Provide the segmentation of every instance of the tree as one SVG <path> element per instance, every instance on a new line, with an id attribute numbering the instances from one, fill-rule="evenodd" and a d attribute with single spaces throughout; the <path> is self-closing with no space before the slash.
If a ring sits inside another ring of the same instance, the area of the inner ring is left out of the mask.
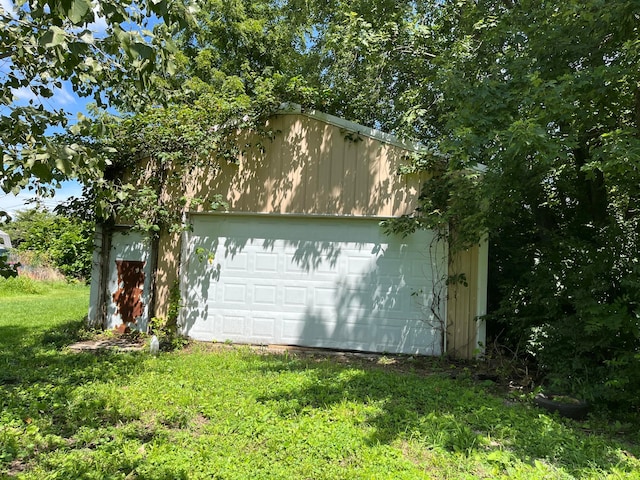
<path id="1" fill-rule="evenodd" d="M 15 218 L 4 227 L 11 237 L 18 252 L 29 252 L 38 257 L 40 262 L 51 265 L 67 277 L 86 280 L 90 279 L 93 247 L 93 235 L 94 223 L 71 218 L 42 209 L 34 208 L 18 212 Z"/>
<path id="2" fill-rule="evenodd" d="M 174 93 L 165 106 L 142 109 L 135 114 L 123 116 L 102 115 L 87 134 L 70 137 L 68 142 L 98 146 L 101 150 L 110 152 L 109 165 L 102 178 L 87 182 L 86 196 L 92 205 L 83 207 L 106 219 L 119 215 L 134 219 L 138 228 L 155 233 L 162 228 L 173 230 L 180 228 L 182 219 L 180 213 L 186 198 L 161 198 L 162 186 L 179 180 L 195 166 L 215 168 L 219 161 L 237 162 L 238 146 L 232 141 L 233 133 L 240 128 L 260 129 L 265 119 L 287 101 L 314 104 L 320 96 L 316 87 L 305 76 L 311 54 L 306 44 L 305 35 L 310 28 L 309 18 L 288 2 L 273 2 L 269 0 L 240 0 L 228 1 L 210 0 L 203 2 L 187 27 L 169 25 L 176 46 L 174 75 L 165 82 Z M 125 171 L 129 178 L 139 178 L 150 167 L 154 171 L 142 189 L 123 180 Z M 220 198 L 192 199 L 220 206 Z M 143 157 L 148 160 L 142 166 L 139 160 Z"/>
<path id="3" fill-rule="evenodd" d="M 66 80 L 77 95 L 93 98 L 98 106 L 114 106 L 130 111 L 163 98 L 163 77 L 173 72 L 172 50 L 170 38 L 160 23 L 153 34 L 148 28 L 153 19 L 163 19 L 170 25 L 186 25 L 192 11 L 187 2 L 134 0 L 108 0 L 95 3 L 90 0 L 74 0 L 47 2 L 18 0 L 12 12 L 0 9 L 0 130 L 2 157 L 0 165 L 0 186 L 4 192 L 15 192 L 24 187 L 43 191 L 69 177 L 96 178 L 100 176 L 107 160 L 103 152 L 86 144 L 64 142 L 59 138 L 50 135 L 52 127 L 65 128 L 70 120 L 64 110 L 48 108 L 46 101 Z M 26 106 L 14 102 L 14 93 L 21 91 L 31 98 Z M 90 26 L 95 20 L 105 23 L 104 33 L 94 34 Z M 84 122 L 79 122 L 78 131 Z"/>
<path id="4" fill-rule="evenodd" d="M 335 14 L 332 26 L 320 30 L 326 36 L 317 43 L 323 62 L 322 79 L 334 89 L 330 104 L 349 117 L 421 140 L 429 150 L 404 171 L 427 170 L 438 173 L 424 187 L 421 207 L 413 214 L 390 224 L 389 229 L 407 232 L 414 228 L 455 226 L 455 248 L 471 245 L 487 230 L 491 236 L 491 320 L 495 330 L 504 329 L 501 341 L 534 355 L 549 380 L 596 399 L 637 405 L 640 365 L 640 213 L 635 206 L 640 200 L 640 50 L 637 9 L 634 2 L 552 2 L 486 0 L 478 1 L 414 1 L 388 15 L 371 15 L 354 2 L 350 11 Z M 368 10 L 386 13 L 387 1 L 366 2 Z M 487 170 L 481 176 L 474 167 L 481 162 Z"/>
<path id="5" fill-rule="evenodd" d="M 423 208 L 418 217 L 429 220 L 429 215 L 461 219 L 466 230 L 478 233 L 486 229 L 492 234 L 492 318 L 501 322 L 512 345 L 517 344 L 534 354 L 550 380 L 600 400 L 636 403 L 640 366 L 640 257 L 640 213 L 635 206 L 640 201 L 638 187 L 640 176 L 640 50 L 637 12 L 632 2 L 566 2 L 562 3 L 483 1 L 458 3 L 442 1 L 428 25 L 439 54 L 431 60 L 433 68 L 425 69 L 415 96 L 430 102 L 416 105 L 423 124 L 434 126 L 421 137 L 438 153 L 417 166 L 433 166 L 441 158 L 447 159 L 443 184 L 450 189 L 443 202 L 435 203 L 438 184 L 425 191 Z M 487 165 L 487 172 L 477 184 L 475 199 L 486 206 L 482 217 L 459 216 L 468 200 L 457 186 L 469 184 L 461 173 L 477 162 Z"/>

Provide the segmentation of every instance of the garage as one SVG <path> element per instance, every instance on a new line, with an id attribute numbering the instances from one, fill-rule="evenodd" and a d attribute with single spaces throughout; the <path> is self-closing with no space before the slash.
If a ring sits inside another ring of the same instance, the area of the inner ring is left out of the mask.
<path id="1" fill-rule="evenodd" d="M 189 281 L 182 281 L 184 303 L 181 320 L 183 333 L 197 340 L 259 344 L 277 344 L 379 352 L 437 355 L 441 353 L 444 312 L 444 303 L 438 292 L 444 285 L 433 281 L 446 273 L 446 252 L 444 244 L 437 245 L 431 232 L 422 231 L 406 238 L 386 236 L 378 224 L 381 219 L 313 217 L 278 215 L 193 215 L 192 220 L 193 231 L 188 234 L 182 271 Z"/>
<path id="2" fill-rule="evenodd" d="M 173 220 L 141 236 L 135 234 L 131 219 L 118 218 L 96 229 L 89 324 L 145 331 L 152 317 L 194 340 L 264 345 L 290 345 L 360 351 L 434 355 L 444 354 L 470 359 L 482 352 L 485 338 L 483 316 L 486 311 L 487 241 L 453 253 L 445 240 L 436 242 L 434 232 L 420 230 L 406 237 L 384 235 L 379 221 L 404 216 L 404 223 L 419 222 L 420 193 L 431 172 L 406 173 L 406 167 L 425 150 L 419 145 L 337 117 L 288 104 L 265 120 L 263 131 L 238 130 L 228 141 L 237 146 L 233 160 L 225 157 L 158 177 L 164 180 L 157 187 L 160 210 Z M 161 159 L 140 158 L 145 173 L 169 167 Z"/>

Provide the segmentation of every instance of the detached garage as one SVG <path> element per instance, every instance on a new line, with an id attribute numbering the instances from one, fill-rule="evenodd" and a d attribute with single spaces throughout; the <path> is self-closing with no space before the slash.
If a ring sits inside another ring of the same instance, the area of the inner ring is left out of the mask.
<path id="1" fill-rule="evenodd" d="M 157 240 L 145 239 L 123 226 L 97 230 L 90 321 L 113 328 L 126 324 L 144 331 L 150 316 L 167 317 L 170 289 L 177 283 L 180 293 L 179 326 L 183 334 L 198 340 L 258 344 L 292 345 L 375 352 L 439 355 L 446 352 L 462 358 L 473 356 L 484 341 L 483 324 L 477 317 L 485 313 L 486 283 L 486 243 L 450 258 L 446 243 L 427 230 L 405 237 L 384 235 L 379 221 L 414 211 L 423 178 L 398 177 L 396 170 L 417 147 L 380 132 L 331 116 L 297 109 L 272 117 L 268 127 L 277 134 L 265 144 L 246 148 L 238 165 L 221 165 L 217 171 L 195 171 L 179 185 L 173 184 L 163 195 L 220 194 L 229 204 L 229 212 L 217 213 L 192 210 L 183 212 L 190 228 L 181 234 L 163 234 Z M 447 286 L 447 278 L 464 272 L 468 285 Z M 239 145 L 255 145 L 250 132 L 238 135 Z"/>

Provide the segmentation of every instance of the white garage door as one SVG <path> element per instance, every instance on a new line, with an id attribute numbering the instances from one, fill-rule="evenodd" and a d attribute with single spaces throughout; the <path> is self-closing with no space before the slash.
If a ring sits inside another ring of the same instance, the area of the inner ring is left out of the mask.
<path id="1" fill-rule="evenodd" d="M 194 339 L 259 344 L 280 344 L 395 353 L 416 353 L 437 355 L 441 353 L 445 298 L 446 253 L 442 243 L 434 245 L 432 232 L 419 232 L 407 238 L 385 236 L 375 219 L 233 215 L 193 215 L 193 231 L 188 234 L 183 257 L 182 293 L 184 305 L 181 316 L 182 331 Z"/>

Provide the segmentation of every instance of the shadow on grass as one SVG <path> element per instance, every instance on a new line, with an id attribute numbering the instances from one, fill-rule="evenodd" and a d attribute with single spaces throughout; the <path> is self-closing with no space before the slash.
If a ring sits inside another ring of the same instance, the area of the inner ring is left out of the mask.
<path id="1" fill-rule="evenodd" d="M 36 424 L 41 436 L 53 435 L 68 438 L 79 429 L 115 424 L 131 414 L 123 410 L 126 404 L 120 405 L 108 395 L 94 395 L 89 398 L 78 398 L 77 390 L 84 385 L 95 383 L 123 382 L 137 371 L 143 357 L 135 354 L 124 354 L 107 351 L 92 353 L 73 353 L 63 348 L 78 339 L 77 334 L 83 324 L 83 320 L 79 319 L 60 324 L 48 330 L 34 331 L 27 328 L 8 326 L 0 326 L 0 364 L 2 372 L 0 376 L 0 409 L 3 415 L 3 423 L 7 426 L 6 419 L 15 431 Z M 4 445 L 5 451 L 0 451 L 0 461 L 9 461 L 18 454 L 11 446 Z"/>
<path id="2" fill-rule="evenodd" d="M 274 372 L 313 370 L 310 381 L 303 387 L 286 389 L 261 397 L 257 401 L 284 406 L 279 413 L 282 417 L 299 416 L 315 409 L 328 409 L 350 402 L 375 406 L 374 412 L 364 422 L 374 428 L 367 441 L 370 445 L 390 444 L 399 440 L 414 442 L 422 449 L 437 449 L 469 455 L 507 450 L 508 455 L 493 457 L 507 466 L 513 458 L 532 466 L 537 459 L 578 476 L 584 470 L 598 468 L 610 472 L 614 467 L 622 470 L 633 468 L 624 466 L 615 451 L 615 442 L 601 437 L 586 435 L 579 423 L 548 416 L 530 405 L 507 405 L 502 398 L 493 396 L 469 379 L 454 380 L 443 374 L 426 376 L 369 365 L 343 365 L 330 361 L 321 362 L 299 361 L 274 356 L 265 360 L 261 369 Z"/>
<path id="3" fill-rule="evenodd" d="M 131 452 L 122 450 L 122 444 L 131 441 L 148 442 L 162 438 L 165 433 L 139 419 L 142 408 L 131 404 L 126 397 L 126 390 L 133 377 L 143 372 L 146 355 L 138 352 L 103 351 L 74 353 L 64 347 L 79 340 L 78 335 L 84 328 L 84 320 L 69 320 L 48 329 L 0 326 L 0 365 L 3 371 L 11 372 L 0 383 L 0 478 L 10 478 L 24 474 L 32 478 L 47 474 L 55 478 L 85 478 L 120 479 L 129 474 L 143 472 L 138 478 L 156 478 L 171 479 L 188 478 L 188 472 L 180 466 L 150 464 L 139 451 Z"/>
<path id="4" fill-rule="evenodd" d="M 181 461 L 168 454 L 162 461 L 145 457 L 144 443 L 173 446 L 179 429 L 187 436 L 198 435 L 198 429 L 188 429 L 204 404 L 217 411 L 236 401 L 261 403 L 281 418 L 298 422 L 301 417 L 322 411 L 322 418 L 336 414 L 338 420 L 362 424 L 368 445 L 408 443 L 423 451 L 442 450 L 470 456 L 504 450 L 510 455 L 494 459 L 507 467 L 512 460 L 532 464 L 539 459 L 579 477 L 597 467 L 605 472 L 630 468 L 615 456 L 615 444 L 584 435 L 577 424 L 552 418 L 538 411 L 520 406 L 508 407 L 469 380 L 453 380 L 441 374 L 422 376 L 375 365 L 368 360 L 341 364 L 338 358 L 257 355 L 240 351 L 241 362 L 198 362 L 180 363 L 170 360 L 148 367 L 145 354 L 104 352 L 98 353 L 70 353 L 62 347 L 74 341 L 81 321 L 76 319 L 45 330 L 0 326 L 0 366 L 9 368 L 13 379 L 0 385 L 0 472 L 17 473 L 16 462 L 35 475 L 44 471 L 61 478 L 121 478 L 130 473 L 140 478 L 186 478 L 192 473 L 190 460 Z M 148 369 L 162 381 L 167 409 L 158 408 L 151 419 L 143 415 L 144 405 L 130 405 L 134 396 L 133 378 Z M 233 388 L 211 402 L 209 389 L 215 389 L 213 365 L 233 367 Z M 261 417 L 240 426 L 249 433 L 265 419 Z M 245 385 L 248 378 L 266 385 L 256 393 Z M 182 397 L 183 405 L 173 396 L 187 389 L 192 395 Z M 228 419 L 230 430 L 239 427 L 231 413 Z M 176 456 L 185 452 L 184 445 L 175 449 Z M 350 404 L 358 404 L 357 413 L 350 409 Z M 230 396 L 229 392 L 237 393 L 237 399 Z M 241 444 L 246 438 L 239 434 Z"/>

